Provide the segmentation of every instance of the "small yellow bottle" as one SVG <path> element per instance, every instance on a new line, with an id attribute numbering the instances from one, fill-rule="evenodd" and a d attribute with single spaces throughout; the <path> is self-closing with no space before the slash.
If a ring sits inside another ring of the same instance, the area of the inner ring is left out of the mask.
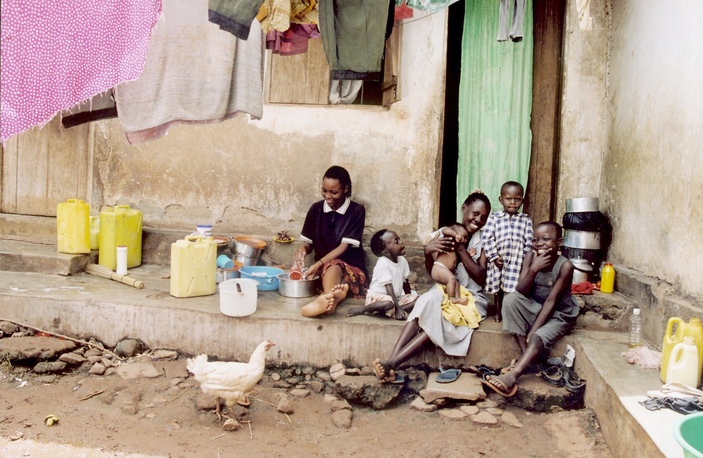
<path id="1" fill-rule="evenodd" d="M 603 293 L 613 293 L 614 289 L 615 271 L 611 262 L 606 262 L 601 274 L 601 284 L 600 291 Z"/>

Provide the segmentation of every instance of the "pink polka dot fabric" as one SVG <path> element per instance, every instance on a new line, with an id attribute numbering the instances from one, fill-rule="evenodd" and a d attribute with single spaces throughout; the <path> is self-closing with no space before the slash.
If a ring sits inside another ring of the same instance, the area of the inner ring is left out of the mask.
<path id="1" fill-rule="evenodd" d="M 161 0 L 2 0 L 0 36 L 0 142 L 37 125 L 43 125 L 58 113 L 111 88 L 120 83 L 135 80 L 140 76 L 144 65 L 151 31 L 161 12 Z"/>

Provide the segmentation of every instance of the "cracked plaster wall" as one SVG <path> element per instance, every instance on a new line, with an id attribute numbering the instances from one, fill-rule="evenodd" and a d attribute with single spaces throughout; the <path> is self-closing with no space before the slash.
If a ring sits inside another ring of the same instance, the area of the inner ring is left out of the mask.
<path id="1" fill-rule="evenodd" d="M 249 120 L 246 115 L 214 125 L 179 125 L 172 127 L 166 137 L 136 146 L 128 146 L 118 120 L 109 121 L 96 143 L 94 183 L 104 205 L 127 204 L 144 212 L 144 226 L 192 232 L 197 224 L 213 224 L 215 233 L 227 235 L 251 234 L 271 237 L 284 228 L 297 238 L 309 205 L 320 198 L 319 189 L 323 173 L 331 165 L 341 165 L 349 169 L 353 182 L 353 198 L 365 205 L 367 213 L 367 234 L 386 226 L 394 228 L 408 241 L 419 243 L 421 236 L 431 231 L 437 221 L 441 146 L 443 122 L 446 14 L 441 12 L 403 25 L 399 100 L 389 110 L 381 107 L 337 106 L 265 105 L 262 120 Z"/>

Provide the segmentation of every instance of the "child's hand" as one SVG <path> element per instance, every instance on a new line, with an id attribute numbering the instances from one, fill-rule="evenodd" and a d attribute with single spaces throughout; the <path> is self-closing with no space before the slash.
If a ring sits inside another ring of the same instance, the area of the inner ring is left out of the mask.
<path id="1" fill-rule="evenodd" d="M 542 250 L 534 251 L 535 255 L 529 268 L 534 272 L 538 272 L 545 268 L 549 266 L 551 262 L 551 249 L 546 249 Z"/>
<path id="2" fill-rule="evenodd" d="M 503 257 L 498 257 L 494 262 L 494 263 L 499 269 L 503 269 L 502 268 L 504 264 L 504 262 L 502 258 Z"/>
<path id="3" fill-rule="evenodd" d="M 467 242 L 466 237 L 460 234 L 457 234 L 455 237 L 455 241 L 458 243 L 463 244 Z"/>
<path id="4" fill-rule="evenodd" d="M 477 252 L 475 248 L 474 247 L 470 247 L 468 251 L 469 256 L 472 257 L 476 256 Z"/>

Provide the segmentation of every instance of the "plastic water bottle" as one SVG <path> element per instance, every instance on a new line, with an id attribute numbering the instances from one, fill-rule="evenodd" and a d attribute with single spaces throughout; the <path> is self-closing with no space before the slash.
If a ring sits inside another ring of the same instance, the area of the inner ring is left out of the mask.
<path id="1" fill-rule="evenodd" d="M 629 348 L 635 348 L 641 345 L 641 317 L 639 308 L 635 308 L 630 319 Z"/>

